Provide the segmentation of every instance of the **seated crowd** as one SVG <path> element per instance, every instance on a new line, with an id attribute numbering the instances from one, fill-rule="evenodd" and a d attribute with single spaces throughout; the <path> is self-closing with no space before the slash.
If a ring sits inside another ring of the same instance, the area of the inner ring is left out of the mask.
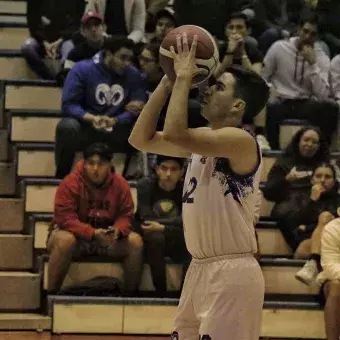
<path id="1" fill-rule="evenodd" d="M 151 268 L 152 277 L 157 296 L 167 296 L 165 256 L 183 264 L 183 278 L 191 258 L 185 247 L 181 214 L 182 182 L 186 160 L 168 157 L 149 155 L 147 165 L 152 171 L 152 176 L 137 178 L 137 211 L 135 215 L 129 185 L 124 178 L 116 173 L 111 161 L 114 153 L 135 153 L 128 141 L 128 137 L 137 117 L 164 74 L 159 64 L 159 47 L 165 35 L 178 25 L 190 23 L 204 27 L 213 34 L 220 48 L 220 64 L 214 77 L 219 77 L 229 65 L 237 64 L 261 74 L 271 87 L 271 95 L 265 111 L 265 126 L 254 119 L 245 119 L 244 126 L 257 136 L 258 142 L 263 150 L 280 150 L 280 126 L 286 119 L 299 119 L 307 126 L 298 131 L 270 171 L 263 192 L 264 198 L 275 203 L 272 215 L 296 258 L 308 260 L 303 268 L 296 273 L 296 278 L 306 284 L 323 284 L 328 340 L 339 339 L 340 329 L 335 326 L 334 314 L 339 305 L 340 251 L 339 213 L 340 198 L 338 181 L 340 170 L 338 163 L 330 160 L 330 147 L 337 130 L 340 99 L 340 32 L 338 22 L 340 7 L 336 0 L 286 0 L 284 6 L 273 0 L 201 1 L 175 0 L 173 9 L 167 7 L 168 1 L 121 0 L 53 1 L 33 0 L 28 2 L 27 14 L 30 37 L 23 43 L 22 52 L 29 66 L 43 79 L 54 79 L 63 88 L 62 105 L 63 118 L 57 126 L 55 156 L 57 178 L 63 179 L 56 194 L 53 227 L 48 239 L 49 263 L 49 292 L 59 291 L 73 257 L 93 255 L 108 256 L 123 263 L 126 294 L 137 294 L 145 257 Z M 207 122 L 200 115 L 201 92 L 195 89 L 190 92 L 189 108 L 189 126 L 204 126 Z M 75 153 L 82 150 L 84 158 L 73 167 Z M 158 123 L 162 130 L 166 110 L 166 105 Z"/>

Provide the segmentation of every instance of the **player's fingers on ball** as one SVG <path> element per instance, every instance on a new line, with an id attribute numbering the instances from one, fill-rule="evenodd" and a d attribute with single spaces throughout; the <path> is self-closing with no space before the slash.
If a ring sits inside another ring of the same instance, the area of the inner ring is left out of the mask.
<path id="1" fill-rule="evenodd" d="M 177 50 L 178 54 L 181 54 L 182 52 L 182 46 L 181 35 L 178 34 L 176 37 L 177 46 Z"/>
<path id="2" fill-rule="evenodd" d="M 187 33 L 185 32 L 183 32 L 182 37 L 183 47 L 183 51 L 187 53 L 188 51 L 189 53 L 189 49 L 188 40 Z"/>
<path id="3" fill-rule="evenodd" d="M 177 55 L 173 46 L 170 46 L 170 51 L 172 55 L 173 58 L 177 57 L 175 56 Z"/>
<path id="4" fill-rule="evenodd" d="M 193 40 L 190 51 L 191 55 L 194 56 L 196 55 L 197 43 L 198 38 L 196 34 L 193 39 Z"/>

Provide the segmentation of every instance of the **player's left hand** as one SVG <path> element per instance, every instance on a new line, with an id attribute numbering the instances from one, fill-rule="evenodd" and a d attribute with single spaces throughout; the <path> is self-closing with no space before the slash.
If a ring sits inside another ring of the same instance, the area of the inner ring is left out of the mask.
<path id="1" fill-rule="evenodd" d="M 155 221 L 145 221 L 142 226 L 143 231 L 145 232 L 149 232 L 162 231 L 164 230 L 165 226 Z"/>
<path id="2" fill-rule="evenodd" d="M 200 71 L 196 64 L 196 60 L 197 36 L 194 37 L 190 50 L 189 47 L 187 35 L 185 32 L 181 35 L 177 35 L 176 39 L 177 43 L 177 54 L 173 46 L 169 47 L 174 61 L 174 69 L 177 77 L 187 77 L 191 80 L 195 76 L 200 73 Z"/>

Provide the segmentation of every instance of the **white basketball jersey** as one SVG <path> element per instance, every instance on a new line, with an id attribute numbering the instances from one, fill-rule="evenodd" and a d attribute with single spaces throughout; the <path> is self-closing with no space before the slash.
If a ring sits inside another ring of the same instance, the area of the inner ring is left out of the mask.
<path id="1" fill-rule="evenodd" d="M 183 221 L 186 244 L 189 251 L 194 258 L 203 258 L 244 253 L 255 253 L 257 248 L 254 225 L 254 211 L 259 188 L 261 169 L 261 154 L 259 150 L 260 164 L 253 173 L 246 176 L 241 176 L 233 173 L 226 158 L 207 157 L 195 154 L 191 156 L 185 180 L 183 199 Z"/>

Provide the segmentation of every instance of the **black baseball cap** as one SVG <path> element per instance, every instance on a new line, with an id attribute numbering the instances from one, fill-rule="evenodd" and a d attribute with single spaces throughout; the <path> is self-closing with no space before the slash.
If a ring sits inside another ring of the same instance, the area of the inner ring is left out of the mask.
<path id="1" fill-rule="evenodd" d="M 111 149 L 107 144 L 103 143 L 95 143 L 91 145 L 84 151 L 84 158 L 85 160 L 95 155 L 98 155 L 100 158 L 109 162 L 112 160 L 113 154 L 112 150 Z"/>

